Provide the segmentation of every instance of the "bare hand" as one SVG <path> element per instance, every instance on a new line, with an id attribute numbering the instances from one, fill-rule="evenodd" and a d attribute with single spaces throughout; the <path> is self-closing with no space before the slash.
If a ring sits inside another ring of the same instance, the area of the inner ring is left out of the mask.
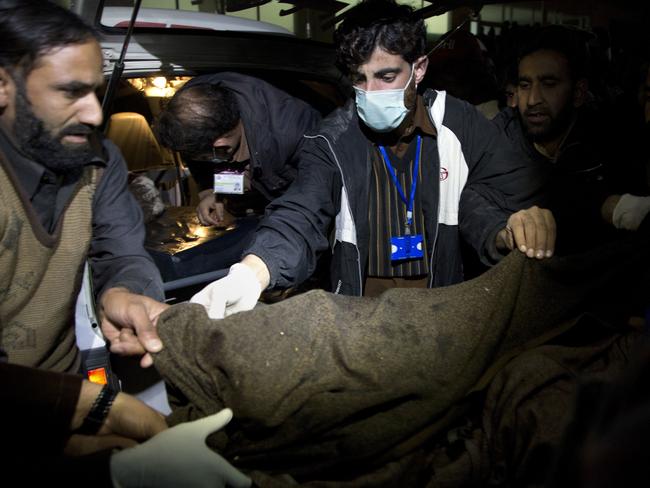
<path id="1" fill-rule="evenodd" d="M 111 352 L 121 355 L 143 355 L 140 364 L 145 368 L 154 364 L 150 353 L 161 351 L 163 346 L 155 328 L 158 316 L 170 306 L 145 296 L 132 293 L 123 288 L 112 288 L 103 293 L 100 301 L 102 314 L 101 325 L 102 332 L 110 344 Z"/>
<path id="2" fill-rule="evenodd" d="M 224 206 L 222 202 L 217 202 L 215 193 L 210 192 L 202 198 L 197 208 L 197 214 L 199 221 L 202 225 L 211 225 L 222 226 L 226 223 L 224 219 L 225 215 Z"/>
<path id="3" fill-rule="evenodd" d="M 497 248 L 503 250 L 512 250 L 516 248 L 531 258 L 544 259 L 552 256 L 554 252 L 556 236 L 556 225 L 552 213 L 548 210 L 534 206 L 528 209 L 518 211 L 509 217 L 506 227 L 499 232 L 496 239 Z"/>
<path id="4" fill-rule="evenodd" d="M 74 434 L 68 440 L 64 449 L 65 454 L 75 456 L 88 454 L 110 448 L 124 448 L 133 446 L 152 437 L 163 430 L 167 429 L 167 425 L 162 415 L 134 397 L 125 393 L 118 393 L 105 421 L 97 434 L 93 436 Z M 80 427 L 100 391 L 103 386 L 84 380 L 70 428 L 74 430 Z"/>

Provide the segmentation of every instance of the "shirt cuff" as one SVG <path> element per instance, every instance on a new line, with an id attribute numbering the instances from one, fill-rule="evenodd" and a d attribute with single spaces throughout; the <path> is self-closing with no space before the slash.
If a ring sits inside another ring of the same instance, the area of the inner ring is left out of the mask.
<path id="1" fill-rule="evenodd" d="M 492 266 L 498 263 L 504 256 L 510 252 L 510 251 L 505 252 L 505 254 L 498 249 L 496 245 L 496 239 L 497 235 L 504 226 L 505 225 L 500 224 L 493 229 L 488 235 L 485 245 L 483 255 L 479 257 L 482 263 L 491 266 Z"/>

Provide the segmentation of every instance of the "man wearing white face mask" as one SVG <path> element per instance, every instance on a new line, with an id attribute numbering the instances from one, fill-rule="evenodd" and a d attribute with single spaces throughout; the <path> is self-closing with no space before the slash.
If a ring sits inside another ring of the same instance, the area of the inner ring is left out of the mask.
<path id="1" fill-rule="evenodd" d="M 461 240 L 468 242 L 485 264 L 493 264 L 514 248 L 537 260 L 553 255 L 556 225 L 550 212 L 534 206 L 531 196 L 537 194 L 536 177 L 516 156 L 505 137 L 471 106 L 441 92 L 428 91 L 418 96 L 417 87 L 426 72 L 428 60 L 425 51 L 426 32 L 423 20 L 412 17 L 412 9 L 389 0 L 368 0 L 351 9 L 336 32 L 338 64 L 352 78 L 356 99 L 326 117 L 316 135 L 309 136 L 301 157 L 297 179 L 284 195 L 271 203 L 242 261 L 234 266 L 229 275 L 203 289 L 192 301 L 204 304 L 213 318 L 252 308 L 262 290 L 268 287 L 290 287 L 307 279 L 314 270 L 318 255 L 331 245 L 331 288 L 335 293 L 374 296 L 391 287 L 428 287 L 449 285 L 463 280 Z"/>
<path id="2" fill-rule="evenodd" d="M 405 106 L 405 91 L 410 87 L 413 77 L 415 66 L 411 65 L 409 70 L 410 74 L 409 78 L 406 84 L 403 88 L 391 89 L 380 89 L 373 91 L 367 91 L 359 86 L 354 86 L 357 110 L 359 116 L 367 126 L 380 133 L 390 132 L 399 127 L 410 110 Z"/>

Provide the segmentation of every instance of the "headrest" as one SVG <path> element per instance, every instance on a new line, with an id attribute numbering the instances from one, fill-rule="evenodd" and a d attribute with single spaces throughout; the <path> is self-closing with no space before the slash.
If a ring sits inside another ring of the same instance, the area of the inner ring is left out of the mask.
<path id="1" fill-rule="evenodd" d="M 160 147 L 147 121 L 143 115 L 133 112 L 119 112 L 110 116 L 106 132 L 106 136 L 118 146 L 126 160 L 129 171 L 141 171 L 154 167 L 158 167 L 166 164 Z"/>

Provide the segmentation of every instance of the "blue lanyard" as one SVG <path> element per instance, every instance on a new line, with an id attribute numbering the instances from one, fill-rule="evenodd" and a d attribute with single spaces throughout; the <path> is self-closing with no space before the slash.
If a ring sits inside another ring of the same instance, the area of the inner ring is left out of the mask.
<path id="1" fill-rule="evenodd" d="M 394 169 L 391 163 L 387 152 L 384 146 L 378 146 L 383 157 L 383 160 L 390 175 L 397 189 L 402 200 L 407 206 L 407 220 L 406 225 L 410 226 L 412 222 L 412 214 L 417 182 L 418 171 L 420 158 L 421 140 L 421 136 L 417 135 L 417 143 L 414 167 L 413 169 L 410 196 L 408 202 L 403 190 L 398 180 Z"/>

